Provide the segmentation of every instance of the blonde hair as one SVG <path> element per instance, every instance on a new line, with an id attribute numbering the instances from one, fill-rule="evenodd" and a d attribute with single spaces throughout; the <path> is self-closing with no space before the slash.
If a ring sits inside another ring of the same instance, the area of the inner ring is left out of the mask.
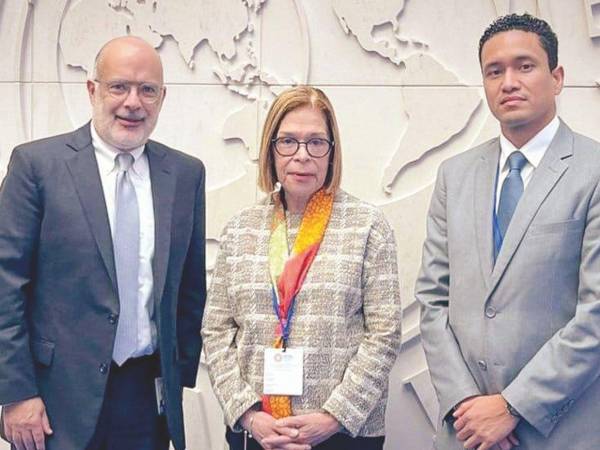
<path id="1" fill-rule="evenodd" d="M 259 176 L 258 184 L 260 189 L 266 193 L 270 193 L 274 190 L 277 179 L 274 161 L 272 140 L 276 137 L 279 127 L 286 114 L 297 108 L 308 105 L 323 112 L 325 116 L 330 138 L 334 143 L 329 155 L 329 166 L 323 187 L 330 193 L 336 192 L 340 186 L 342 165 L 339 130 L 333 108 L 330 101 L 323 91 L 317 88 L 301 85 L 284 91 L 275 99 L 270 108 L 263 127 L 259 156 Z"/>

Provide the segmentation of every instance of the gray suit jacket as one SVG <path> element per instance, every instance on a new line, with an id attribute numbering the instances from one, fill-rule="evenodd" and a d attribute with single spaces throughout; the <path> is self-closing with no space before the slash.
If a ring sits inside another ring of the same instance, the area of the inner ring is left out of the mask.
<path id="1" fill-rule="evenodd" d="M 421 272 L 416 285 L 416 296 L 422 305 L 421 332 L 432 379 L 440 402 L 440 419 L 436 441 L 438 449 L 462 449 L 451 426 L 444 419 L 458 402 L 471 395 L 500 393 L 524 416 L 516 430 L 523 450 L 597 450 L 600 443 L 600 331 L 600 144 L 573 132 L 562 122 L 558 132 L 529 183 L 517 207 L 495 265 L 493 259 L 493 204 L 495 179 L 500 151 L 499 140 L 495 139 L 446 161 L 440 168 L 429 212 Z"/>
<path id="2" fill-rule="evenodd" d="M 114 317 L 119 311 L 114 259 L 108 218 L 88 123 L 74 132 L 22 145 L 13 151 L 7 174 L 0 189 L 0 405 L 40 395 L 44 401 L 55 434 L 47 439 L 47 450 L 83 450 L 93 434 L 102 404 L 107 377 L 105 366 L 110 365 L 116 329 Z M 205 298 L 205 256 L 204 169 L 201 161 L 150 140 L 146 146 L 150 169 L 156 228 L 155 251 L 153 262 L 154 297 L 162 375 L 165 381 L 167 418 L 170 433 L 176 449 L 185 448 L 181 402 L 182 386 L 194 386 L 201 346 L 200 327 Z"/>

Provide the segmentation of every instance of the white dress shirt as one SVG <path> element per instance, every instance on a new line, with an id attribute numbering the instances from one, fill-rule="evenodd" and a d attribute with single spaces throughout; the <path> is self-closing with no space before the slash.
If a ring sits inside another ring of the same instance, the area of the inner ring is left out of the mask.
<path id="1" fill-rule="evenodd" d="M 535 170 L 539 165 L 545 153 L 558 130 L 560 122 L 556 115 L 553 120 L 524 145 L 520 148 L 516 148 L 502 133 L 500 136 L 500 144 L 501 150 L 499 162 L 499 173 L 498 182 L 496 188 L 496 211 L 497 211 L 500 199 L 500 195 L 503 183 L 509 172 L 508 158 L 510 154 L 516 151 L 520 151 L 525 157 L 527 161 L 521 171 L 521 175 L 525 190 Z"/>
<path id="2" fill-rule="evenodd" d="M 155 223 L 154 218 L 152 192 L 148 158 L 144 151 L 144 145 L 128 152 L 135 158 L 130 175 L 135 191 L 139 208 L 140 226 L 139 264 L 138 287 L 138 334 L 136 350 L 131 357 L 137 357 L 154 353 L 157 346 L 157 338 L 156 325 L 153 319 L 154 312 L 152 263 L 154 252 Z M 117 170 L 115 159 L 119 151 L 101 139 L 97 133 L 92 122 L 91 130 L 92 142 L 94 148 L 107 209 L 111 232 L 114 236 L 115 209 Z"/>

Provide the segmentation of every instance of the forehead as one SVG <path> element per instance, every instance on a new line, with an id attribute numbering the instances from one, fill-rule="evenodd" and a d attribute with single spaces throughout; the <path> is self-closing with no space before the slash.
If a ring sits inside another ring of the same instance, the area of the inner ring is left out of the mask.
<path id="1" fill-rule="evenodd" d="M 482 66 L 499 62 L 521 58 L 531 58 L 547 60 L 547 55 L 541 43 L 540 38 L 536 33 L 518 30 L 508 30 L 510 31 L 501 32 L 491 37 L 483 46 L 481 56 Z"/>
<path id="2" fill-rule="evenodd" d="M 321 109 L 308 105 L 302 105 L 287 112 L 282 119 L 280 123 L 279 129 L 284 130 L 294 128 L 299 126 L 306 127 L 312 127 L 320 129 L 327 130 L 325 113 Z"/>
<path id="3" fill-rule="evenodd" d="M 160 59 L 154 50 L 146 47 L 133 44 L 117 44 L 107 49 L 101 57 L 99 65 L 99 71 L 102 78 L 107 80 L 114 79 L 120 79 L 134 81 L 150 81 L 158 83 L 162 83 L 163 75 Z"/>

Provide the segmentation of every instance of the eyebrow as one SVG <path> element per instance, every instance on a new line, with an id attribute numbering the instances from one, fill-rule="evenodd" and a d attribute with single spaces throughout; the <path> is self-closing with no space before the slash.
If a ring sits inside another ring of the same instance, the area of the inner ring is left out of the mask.
<path id="1" fill-rule="evenodd" d="M 519 61 L 530 60 L 535 61 L 536 59 L 534 56 L 530 55 L 522 55 L 524 56 L 519 56 L 515 58 L 515 60 L 521 62 Z"/>
<path id="2" fill-rule="evenodd" d="M 113 78 L 115 79 L 110 79 L 102 80 L 103 82 L 108 83 L 125 83 L 142 85 L 143 84 L 161 86 L 161 83 L 153 81 L 138 81 L 130 80 L 122 78 Z"/>
<path id="3" fill-rule="evenodd" d="M 280 131 L 276 134 L 281 137 L 283 136 L 288 137 L 294 137 L 294 138 L 299 134 L 292 132 Z M 321 137 L 326 136 L 324 137 L 329 138 L 329 134 L 327 132 L 323 132 L 319 131 L 320 132 L 311 133 L 306 136 L 311 137 Z"/>
<path id="4" fill-rule="evenodd" d="M 510 59 L 511 62 L 515 61 L 520 62 L 528 60 L 533 61 L 537 61 L 537 59 L 532 55 L 521 55 Z M 497 60 L 487 63 L 484 67 L 484 69 L 495 66 L 500 65 L 504 65 L 501 61 Z"/>

